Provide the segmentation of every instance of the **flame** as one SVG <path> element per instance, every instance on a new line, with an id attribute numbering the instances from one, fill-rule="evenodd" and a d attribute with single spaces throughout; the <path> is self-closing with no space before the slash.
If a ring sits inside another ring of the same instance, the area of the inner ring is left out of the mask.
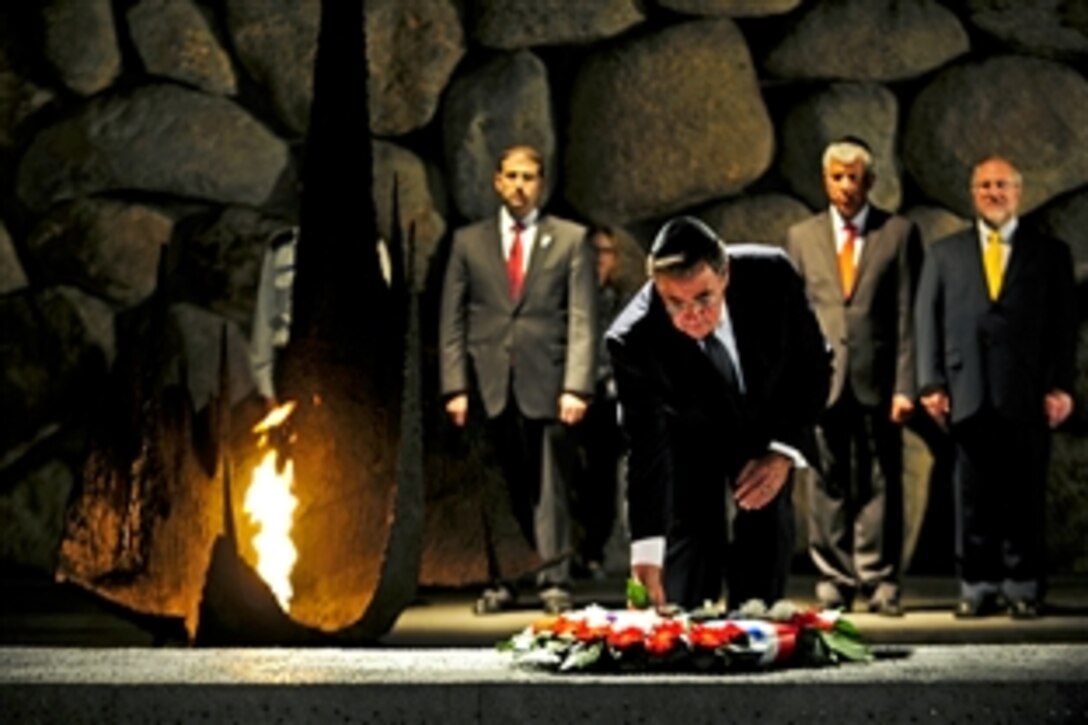
<path id="1" fill-rule="evenodd" d="M 258 528 L 253 541 L 257 556 L 257 571 L 269 586 L 284 611 L 288 611 L 293 593 L 290 576 L 298 555 L 290 536 L 293 516 L 299 502 L 292 492 L 294 477 L 292 460 L 288 457 L 281 466 L 277 466 L 278 450 L 270 449 L 265 451 L 259 464 L 254 470 L 251 483 L 245 494 L 244 511 Z M 288 402 L 272 411 L 252 429 L 259 436 L 258 447 L 267 447 L 269 434 L 289 417 L 295 407 L 295 402 Z"/>

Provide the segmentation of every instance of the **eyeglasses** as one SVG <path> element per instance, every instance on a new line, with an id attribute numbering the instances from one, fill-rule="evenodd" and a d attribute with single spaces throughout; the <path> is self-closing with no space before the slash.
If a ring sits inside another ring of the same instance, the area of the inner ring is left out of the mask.
<path id="1" fill-rule="evenodd" d="M 711 290 L 696 295 L 691 301 L 681 301 L 676 299 L 662 298 L 664 306 L 668 314 L 673 318 L 678 317 L 690 311 L 699 314 L 705 313 L 709 309 L 720 303 L 720 297 L 718 292 Z"/>

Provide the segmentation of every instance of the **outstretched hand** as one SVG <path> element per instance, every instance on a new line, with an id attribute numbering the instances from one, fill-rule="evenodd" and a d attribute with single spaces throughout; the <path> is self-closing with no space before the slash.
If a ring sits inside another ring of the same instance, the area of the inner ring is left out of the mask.
<path id="1" fill-rule="evenodd" d="M 660 609 L 666 605 L 666 598 L 663 583 L 663 567 L 652 564 L 632 564 L 632 577 L 638 581 L 645 587 L 651 603 L 656 609 Z M 634 602 L 628 602 L 628 606 L 634 606 Z"/>
<path id="2" fill-rule="evenodd" d="M 771 451 L 748 462 L 740 472 L 734 492 L 734 497 L 739 507 L 745 510 L 755 510 L 763 508 L 777 496 L 788 479 L 792 464 L 791 458 L 775 451 Z"/>

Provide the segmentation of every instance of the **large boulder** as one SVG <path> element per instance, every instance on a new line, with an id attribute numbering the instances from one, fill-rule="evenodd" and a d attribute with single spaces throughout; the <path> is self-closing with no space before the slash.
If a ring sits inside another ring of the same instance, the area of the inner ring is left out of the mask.
<path id="1" fill-rule="evenodd" d="M 549 45 L 571 43 L 586 43 L 616 35 L 645 20 L 642 4 L 636 0 L 595 0 L 589 3 L 582 0 L 536 0 L 530 3 L 519 0 L 473 0 L 473 36 L 481 45 L 502 49 L 519 49 L 537 45 Z"/>
<path id="2" fill-rule="evenodd" d="M 811 2 L 808 10 L 792 23 L 779 42 L 771 48 L 764 59 L 763 66 L 770 75 L 786 78 L 890 81 L 914 77 L 925 73 L 968 51 L 969 39 L 957 17 L 936 0 L 914 0 L 907 2 L 892 0 L 842 0 L 838 2 Z"/>
<path id="3" fill-rule="evenodd" d="M 79 199 L 56 207 L 38 224 L 27 240 L 27 248 L 51 282 L 76 286 L 92 294 L 125 307 L 133 306 L 143 301 L 154 291 L 161 250 L 170 240 L 174 225 L 170 217 L 151 207 L 109 200 Z"/>
<path id="4" fill-rule="evenodd" d="M 50 0 L 41 6 L 44 40 L 43 56 L 55 71 L 63 84 L 76 93 L 89 96 L 108 87 L 121 72 L 122 60 L 118 43 L 111 0 Z"/>
<path id="5" fill-rule="evenodd" d="M 205 17 L 191 0 L 141 0 L 127 10 L 127 18 L 131 37 L 147 72 L 152 75 L 178 80 L 215 94 L 234 95 L 238 87 L 230 58 L 211 30 Z"/>
<path id="6" fill-rule="evenodd" d="M 259 205 L 272 197 L 279 179 L 289 162 L 287 145 L 232 101 L 171 85 L 162 84 L 142 87 L 94 99 L 72 115 L 39 132 L 24 154 L 18 170 L 17 193 L 29 207 L 41 210 L 58 201 L 96 193 L 125 190 L 166 194 L 225 203 Z"/>
<path id="7" fill-rule="evenodd" d="M 1088 186 L 1056 199 L 1037 211 L 1037 218 L 1043 230 L 1067 243 L 1072 251 L 1077 279 L 1083 281 L 1088 280 Z M 1088 397 L 1084 401 L 1088 405 Z"/>
<path id="8" fill-rule="evenodd" d="M 555 185 L 556 147 L 547 70 L 539 58 L 528 50 L 498 55 L 478 68 L 453 80 L 444 105 L 442 123 L 447 178 L 454 204 L 462 216 L 471 220 L 487 217 L 497 210 L 499 202 L 494 190 L 493 181 L 499 156 L 504 149 L 514 144 L 530 144 L 543 155 L 545 167 L 544 202 Z"/>
<path id="9" fill-rule="evenodd" d="M 907 169 L 927 196 L 965 217 L 974 214 L 969 185 L 973 165 L 983 156 L 998 153 L 1011 159 L 1025 178 L 1021 212 L 1026 213 L 1060 194 L 1088 183 L 1088 120 L 1088 79 L 1071 68 L 1049 61 L 1026 57 L 998 56 L 979 62 L 965 63 L 942 71 L 920 92 L 911 106 L 905 130 L 903 157 Z"/>
<path id="10" fill-rule="evenodd" d="M 176 267 L 171 280 L 171 300 L 186 302 L 226 318 L 246 334 L 250 335 L 264 255 L 274 237 L 281 233 L 294 233 L 295 227 L 288 221 L 245 207 L 227 207 L 215 211 L 186 218 L 178 224 L 175 243 L 178 247 Z"/>
<path id="11" fill-rule="evenodd" d="M 752 17 L 774 15 L 786 13 L 798 7 L 802 0 L 657 0 L 657 5 L 678 12 L 693 15 L 721 15 L 735 17 Z"/>
<path id="12" fill-rule="evenodd" d="M 1019 0 L 1013 3 L 1006 0 L 967 0 L 969 22 L 1016 51 L 1055 59 L 1080 60 L 1088 56 L 1088 5 L 1082 2 L 1063 0 Z"/>
<path id="13" fill-rule="evenodd" d="M 373 133 L 383 136 L 398 136 L 425 126 L 435 115 L 442 95 L 455 69 L 466 52 L 464 34 L 458 9 L 459 3 L 454 0 L 368 0 L 365 4 L 369 67 L 370 125 Z"/>
<path id="14" fill-rule="evenodd" d="M 22 129 L 24 122 L 37 111 L 51 102 L 55 97 L 53 91 L 39 86 L 19 70 L 14 67 L 4 46 L 4 39 L 0 35 L 0 149 L 12 149 L 24 142 Z"/>
<path id="15" fill-rule="evenodd" d="M 715 204 L 700 212 L 699 216 L 728 243 L 759 243 L 785 247 L 788 228 L 812 215 L 811 208 L 794 198 L 783 194 L 768 193 L 734 198 Z"/>
<path id="16" fill-rule="evenodd" d="M 386 240 L 392 240 L 394 227 L 393 212 L 393 190 L 395 181 L 397 192 L 398 218 L 395 222 L 399 225 L 402 240 L 406 243 L 409 228 L 414 229 L 414 267 L 411 271 L 414 288 L 422 290 L 426 280 L 430 261 L 447 228 L 445 217 L 446 209 L 444 186 L 439 172 L 414 153 L 400 146 L 384 141 L 375 141 L 372 148 L 374 168 L 373 193 L 379 236 Z"/>
<path id="17" fill-rule="evenodd" d="M 10 235 L 5 225 L 0 220 L 0 295 L 5 294 L 26 287 L 28 281 Z"/>
<path id="18" fill-rule="evenodd" d="M 569 142 L 565 151 L 565 198 L 589 219 L 619 224 L 675 211 L 702 202 L 738 192 L 766 171 L 773 157 L 774 131 L 760 92 L 746 42 L 732 19 L 723 18 L 682 23 L 591 53 L 575 78 L 570 105 Z"/>
<path id="19" fill-rule="evenodd" d="M 55 423 L 77 419 L 84 414 L 106 375 L 107 358 L 87 324 L 87 310 L 79 307 L 95 304 L 89 297 L 69 295 L 66 288 L 51 287 L 38 290 L 25 289 L 0 297 L 0 411 L 0 451 L 35 437 L 40 429 Z M 103 319 L 111 314 L 103 309 Z M 97 302 L 101 309 L 106 303 Z"/>
<path id="20" fill-rule="evenodd" d="M 226 24 L 233 47 L 239 62 L 263 90 L 280 120 L 293 131 L 303 134 L 308 126 L 320 13 L 320 0 L 225 0 Z"/>
<path id="21" fill-rule="evenodd" d="M 15 484 L 0 491 L 0 561 L 48 574 L 55 570 L 66 508 L 74 483 L 74 477 L 68 466 L 61 461 L 52 459 L 24 474 Z"/>
<path id="22" fill-rule="evenodd" d="M 453 71 L 465 52 L 464 34 L 455 0 L 369 0 L 365 5 L 368 54 L 371 131 L 379 135 L 401 135 L 426 125 L 436 112 L 440 97 Z M 278 117 L 292 130 L 302 135 L 308 128 L 320 14 L 320 0 L 226 0 L 227 25 L 239 59 L 251 76 L 269 93 Z"/>
<path id="23" fill-rule="evenodd" d="M 876 179 L 870 194 L 871 202 L 892 212 L 898 209 L 902 194 L 896 149 L 899 108 L 895 95 L 883 86 L 876 84 L 836 83 L 807 96 L 787 110 L 780 127 L 778 169 L 793 191 L 811 207 L 818 208 L 828 205 L 823 182 L 822 157 L 827 144 L 848 135 L 856 136 L 865 140 L 872 150 Z"/>

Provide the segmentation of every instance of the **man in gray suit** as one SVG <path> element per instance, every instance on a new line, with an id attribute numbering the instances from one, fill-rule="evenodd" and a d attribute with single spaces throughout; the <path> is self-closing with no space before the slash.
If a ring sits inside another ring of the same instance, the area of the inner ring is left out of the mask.
<path id="1" fill-rule="evenodd" d="M 901 616 L 900 579 L 902 540 L 902 423 L 913 408 L 915 375 L 912 305 L 922 254 L 919 232 L 912 222 L 868 204 L 868 194 L 874 179 L 871 152 L 861 139 L 849 138 L 830 143 L 823 156 L 823 178 L 831 208 L 789 229 L 788 252 L 803 277 L 808 298 L 833 349 L 833 378 L 827 406 L 818 428 L 822 465 L 809 494 L 810 554 L 821 576 L 815 593 L 824 607 L 849 609 L 856 594 L 867 598 L 869 610 L 890 616 Z"/>
<path id="2" fill-rule="evenodd" d="M 1044 518 L 1050 432 L 1072 413 L 1076 330 L 1073 265 L 1069 248 L 1018 217 L 1022 185 L 1021 175 L 1007 159 L 995 156 L 980 161 L 972 171 L 971 192 L 978 219 L 972 228 L 935 242 L 927 255 L 918 292 L 916 317 L 921 404 L 938 423 L 949 423 L 956 454 L 954 475 L 957 561 L 961 592 L 956 617 L 977 617 L 994 613 L 1006 605 L 1013 618 L 1028 619 L 1038 616 L 1042 602 L 1045 567 Z"/>
<path id="3" fill-rule="evenodd" d="M 537 578 L 543 609 L 553 613 L 570 608 L 569 565 L 564 557 L 571 552 L 571 531 L 568 504 L 574 454 L 567 428 L 581 421 L 595 386 L 596 316 L 595 265 L 584 227 L 539 211 L 544 171 L 541 154 L 532 147 L 520 145 L 506 149 L 500 159 L 493 185 L 502 202 L 498 215 L 456 231 L 443 286 L 440 326 L 441 388 L 446 410 L 455 425 L 464 426 L 469 412 L 469 388 L 477 387 L 491 438 L 505 475 L 514 513 L 526 537 L 546 563 L 562 560 L 541 570 Z M 512 592 L 503 586 L 487 591 L 477 604 L 477 612 L 496 611 L 513 600 Z"/>

